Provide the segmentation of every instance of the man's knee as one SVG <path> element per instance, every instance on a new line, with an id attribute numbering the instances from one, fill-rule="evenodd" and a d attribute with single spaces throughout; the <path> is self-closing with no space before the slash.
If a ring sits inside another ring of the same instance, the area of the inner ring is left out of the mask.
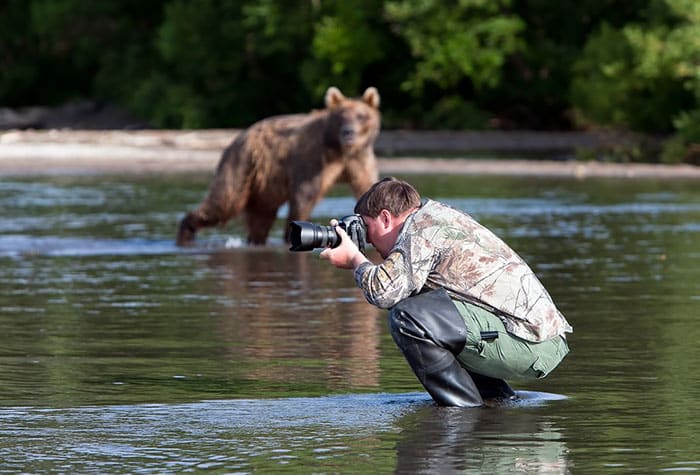
<path id="1" fill-rule="evenodd" d="M 390 310 L 388 318 L 388 324 L 390 332 L 395 343 L 401 347 L 409 342 L 405 339 L 428 341 L 434 343 L 420 324 L 418 320 L 397 305 Z"/>
<path id="2" fill-rule="evenodd" d="M 390 310 L 389 317 L 389 327 L 395 340 L 398 333 L 414 338 L 432 341 L 437 345 L 448 350 L 454 354 L 460 353 L 465 346 L 467 331 L 466 326 L 460 314 L 452 301 L 444 289 L 438 289 L 405 299 Z"/>

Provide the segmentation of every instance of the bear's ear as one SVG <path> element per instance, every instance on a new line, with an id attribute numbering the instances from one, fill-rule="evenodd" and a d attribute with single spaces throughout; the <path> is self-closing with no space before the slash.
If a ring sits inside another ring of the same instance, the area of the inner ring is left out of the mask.
<path id="1" fill-rule="evenodd" d="M 362 98 L 365 103 L 374 108 L 378 109 L 380 105 L 380 97 L 378 91 L 375 87 L 370 87 L 365 90 Z"/>
<path id="2" fill-rule="evenodd" d="M 338 88 L 332 86 L 327 89 L 325 96 L 325 104 L 327 108 L 339 105 L 345 98 L 345 97 Z"/>

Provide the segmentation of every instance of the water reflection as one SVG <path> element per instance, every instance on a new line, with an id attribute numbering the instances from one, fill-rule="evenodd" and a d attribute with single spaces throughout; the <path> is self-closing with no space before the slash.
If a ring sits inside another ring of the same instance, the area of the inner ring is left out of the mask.
<path id="1" fill-rule="evenodd" d="M 338 466 L 347 467 L 343 472 L 406 473 L 494 473 L 517 471 L 532 473 L 565 473 L 568 466 L 567 451 L 556 420 L 543 418 L 534 407 L 545 406 L 555 395 L 527 393 L 522 407 L 479 409 L 437 408 L 425 393 L 405 393 L 303 398 L 205 401 L 191 404 L 110 406 L 61 409 L 12 408 L 0 412 L 0 472 L 36 472 L 55 471 L 74 473 L 180 471 L 211 469 L 219 471 L 335 471 Z M 367 460 L 369 452 L 383 454 Z"/>
<path id="2" fill-rule="evenodd" d="M 700 189 L 695 182 L 587 180 L 441 176 L 408 177 L 426 195 L 464 208 L 500 235 L 529 261 L 574 327 L 570 355 L 552 376 L 530 387 L 514 381 L 513 387 L 566 395 L 568 399 L 460 412 L 433 407 L 386 331 L 386 313 L 366 304 L 349 273 L 332 268 L 314 253 L 288 253 L 278 225 L 269 247 L 245 247 L 239 222 L 203 235 L 194 249 L 182 250 L 172 244 L 180 212 L 197 204 L 210 177 L 74 177 L 0 180 L 0 430 L 0 473 L 69 473 L 214 471 L 412 473 L 573 472 L 698 470 L 700 462 L 694 436 L 700 429 L 700 353 L 696 350 L 700 327 L 696 324 L 700 291 Z M 354 200 L 343 191 L 322 201 L 312 218 L 319 223 L 348 212 Z"/>
<path id="3" fill-rule="evenodd" d="M 443 408 L 427 405 L 401 418 L 398 424 L 402 429 L 402 435 L 397 445 L 397 473 L 438 473 L 442 474 L 473 473 L 570 473 L 570 466 L 565 438 L 555 418 L 542 417 L 542 413 L 520 407 L 467 410 L 456 408 Z"/>
<path id="4" fill-rule="evenodd" d="M 24 255 L 0 280 L 6 292 L 0 302 L 0 321 L 6 329 L 5 355 L 11 358 L 0 373 L 0 382 L 6 382 L 5 401 L 29 401 L 33 404 L 64 405 L 74 403 L 115 402 L 121 398 L 136 402 L 189 400 L 206 397 L 306 394 L 376 388 L 380 387 L 381 338 L 385 323 L 379 310 L 366 303 L 348 275 L 320 262 L 317 254 L 294 254 L 279 246 L 202 252 L 195 250 L 175 254 L 87 255 L 64 257 Z"/>
<path id="5" fill-rule="evenodd" d="M 58 237 L 53 236 L 41 237 L 23 235 L 8 234 L 0 236 L 0 257 L 21 258 L 37 255 L 75 257 L 79 256 L 150 255 L 174 253 L 176 250 L 174 243 L 169 240 L 127 239 L 106 239 Z"/>
<path id="6" fill-rule="evenodd" d="M 285 381 L 290 385 L 308 378 L 308 372 L 322 371 L 331 389 L 340 387 L 369 388 L 377 387 L 379 383 L 379 337 L 383 320 L 378 309 L 366 303 L 360 292 L 338 270 L 319 262 L 317 255 L 287 253 L 285 249 L 272 250 L 268 248 L 213 253 L 198 264 L 216 275 L 215 289 L 222 307 L 219 312 L 226 317 L 218 320 L 217 333 L 230 344 L 228 356 L 239 361 L 249 361 L 251 365 L 246 377 L 271 381 Z M 305 365 L 299 363 L 310 358 L 314 364 Z M 259 366 L 256 361 L 267 362 Z"/>

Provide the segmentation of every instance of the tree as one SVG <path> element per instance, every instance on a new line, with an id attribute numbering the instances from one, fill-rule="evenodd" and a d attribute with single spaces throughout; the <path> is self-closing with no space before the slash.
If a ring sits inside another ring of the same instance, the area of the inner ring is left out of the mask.
<path id="1" fill-rule="evenodd" d="M 677 160 L 687 144 L 700 142 L 700 129 L 697 125 L 700 114 L 700 4 L 694 0 L 659 0 L 650 4 L 645 20 L 627 24 L 620 28 L 613 28 L 604 24 L 587 42 L 581 58 L 575 65 L 571 93 L 571 102 L 575 106 L 579 124 L 601 124 L 619 126 L 650 133 L 671 132 L 676 133 L 664 157 L 668 160 Z"/>
<path id="2" fill-rule="evenodd" d="M 273 0 L 200 0 L 195 2 L 176 0 L 166 4 L 164 21 L 158 30 L 155 42 L 158 55 L 149 76 L 141 79 L 130 101 L 131 105 L 152 116 L 159 126 L 195 128 L 210 127 L 242 126 L 265 116 L 297 109 L 308 98 L 297 74 L 298 65 L 308 56 L 311 33 L 310 15 L 313 7 L 308 3 Z"/>
<path id="3" fill-rule="evenodd" d="M 150 53 L 150 37 L 155 25 L 159 24 L 162 1 L 141 2 L 133 0 L 106 0 L 98 2 L 89 2 L 81 0 L 9 0 L 0 8 L 0 67 L 4 73 L 0 76 L 0 99 L 7 105 L 51 105 L 81 97 L 120 101 L 132 87 L 131 80 L 142 75 Z"/>

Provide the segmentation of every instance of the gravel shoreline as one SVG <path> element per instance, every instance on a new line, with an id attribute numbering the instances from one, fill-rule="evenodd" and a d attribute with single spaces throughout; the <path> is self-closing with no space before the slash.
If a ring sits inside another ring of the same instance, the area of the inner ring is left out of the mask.
<path id="1" fill-rule="evenodd" d="M 376 146 L 381 174 L 440 173 L 475 175 L 499 175 L 565 177 L 672 178 L 700 178 L 700 167 L 688 165 L 634 164 L 591 162 L 562 159 L 550 160 L 460 158 L 459 155 L 473 157 L 501 154 L 509 156 L 572 156 L 576 147 L 594 147 L 616 138 L 595 136 L 583 133 L 476 133 L 428 132 L 424 133 L 382 132 Z M 91 131 L 54 130 L 50 131 L 8 131 L 0 134 L 0 176 L 20 176 L 122 173 L 128 174 L 159 173 L 213 172 L 223 150 L 231 141 L 238 130 L 170 131 Z M 419 147 L 433 158 L 424 158 L 412 151 Z"/>

